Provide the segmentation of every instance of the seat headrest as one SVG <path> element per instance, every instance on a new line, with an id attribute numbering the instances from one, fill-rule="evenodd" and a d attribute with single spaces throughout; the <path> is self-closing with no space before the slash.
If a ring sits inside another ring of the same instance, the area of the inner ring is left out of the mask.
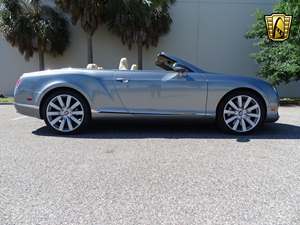
<path id="1" fill-rule="evenodd" d="M 128 62 L 127 58 L 123 58 L 120 60 L 119 69 L 120 70 L 128 70 Z"/>
<path id="2" fill-rule="evenodd" d="M 88 64 L 86 68 L 89 70 L 103 70 L 103 67 L 100 67 L 96 64 Z"/>
<path id="3" fill-rule="evenodd" d="M 95 70 L 99 68 L 98 67 L 97 64 L 88 64 L 86 68 L 87 69 L 91 70 Z"/>
<path id="4" fill-rule="evenodd" d="M 138 66 L 135 64 L 134 63 L 131 67 L 131 70 L 138 70 Z"/>

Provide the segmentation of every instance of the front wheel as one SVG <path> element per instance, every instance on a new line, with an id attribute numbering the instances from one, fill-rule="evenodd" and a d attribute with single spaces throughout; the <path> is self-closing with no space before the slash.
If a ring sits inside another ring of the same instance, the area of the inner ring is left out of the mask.
<path id="1" fill-rule="evenodd" d="M 217 121 L 218 119 L 218 125 L 224 130 L 233 133 L 246 134 L 255 130 L 262 125 L 264 120 L 265 110 L 264 106 L 263 101 L 260 97 L 253 93 L 248 93 L 244 91 L 242 92 L 237 92 L 229 95 L 222 101 L 218 110 Z"/>
<path id="2" fill-rule="evenodd" d="M 75 92 L 71 91 L 66 91 L 62 90 L 52 94 L 48 96 L 43 107 L 43 117 L 46 123 L 50 130 L 56 133 L 63 134 L 72 134 L 77 132 L 81 130 L 87 126 L 91 118 L 90 113 L 89 106 L 86 100 L 82 96 Z"/>

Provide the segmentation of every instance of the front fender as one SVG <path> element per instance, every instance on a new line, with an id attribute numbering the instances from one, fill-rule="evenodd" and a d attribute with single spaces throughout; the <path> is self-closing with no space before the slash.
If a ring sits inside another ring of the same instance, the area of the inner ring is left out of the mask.
<path id="1" fill-rule="evenodd" d="M 208 77 L 208 89 L 207 110 L 207 114 L 211 114 L 215 115 L 217 107 L 220 102 L 225 95 L 230 92 L 237 89 L 245 88 L 250 89 L 256 92 L 261 95 L 264 100 L 266 104 L 267 110 L 267 114 L 270 114 L 272 110 L 277 110 L 279 101 L 278 95 L 270 84 L 262 80 L 250 77 L 225 76 L 219 75 L 213 75 Z"/>

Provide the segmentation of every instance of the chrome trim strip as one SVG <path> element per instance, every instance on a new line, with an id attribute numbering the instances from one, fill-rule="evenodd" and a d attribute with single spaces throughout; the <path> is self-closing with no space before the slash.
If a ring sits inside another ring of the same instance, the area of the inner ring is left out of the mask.
<path id="1" fill-rule="evenodd" d="M 92 111 L 95 111 L 93 112 L 100 113 L 111 113 L 116 114 L 114 113 L 126 114 L 130 114 L 128 111 L 124 110 L 112 109 L 114 110 L 105 110 L 97 109 Z"/>
<path id="2" fill-rule="evenodd" d="M 206 116 L 213 117 L 216 115 L 213 113 L 181 113 L 167 112 L 163 113 L 157 112 L 134 112 L 130 113 L 126 111 L 122 110 L 92 110 L 92 113 L 101 114 L 120 114 L 137 115 L 147 115 L 151 116 L 155 115 L 160 116 Z"/>

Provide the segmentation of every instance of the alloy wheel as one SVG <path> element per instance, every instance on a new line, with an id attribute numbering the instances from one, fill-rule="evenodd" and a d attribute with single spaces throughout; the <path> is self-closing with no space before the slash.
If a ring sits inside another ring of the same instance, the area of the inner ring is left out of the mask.
<path id="1" fill-rule="evenodd" d="M 80 127 L 83 122 L 84 118 L 84 109 L 81 102 L 76 98 L 70 95 L 66 94 L 62 94 L 57 96 L 50 100 L 47 107 L 46 112 L 47 119 L 49 123 L 55 130 L 66 133 L 71 132 L 75 130 Z"/>
<path id="2" fill-rule="evenodd" d="M 224 108 L 223 115 L 225 123 L 227 126 L 229 128 L 233 131 L 237 132 L 242 133 L 248 132 L 256 128 L 259 123 L 261 119 L 262 114 L 260 105 L 258 103 L 255 99 L 249 96 L 245 95 L 239 95 L 234 97 L 228 101 Z"/>

